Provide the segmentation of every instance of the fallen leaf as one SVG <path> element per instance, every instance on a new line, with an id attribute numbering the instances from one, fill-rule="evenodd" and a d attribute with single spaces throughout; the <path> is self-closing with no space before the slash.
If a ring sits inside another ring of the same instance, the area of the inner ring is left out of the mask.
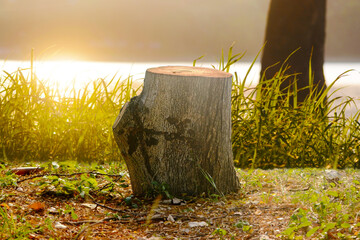
<path id="1" fill-rule="evenodd" d="M 41 202 L 36 202 L 31 204 L 28 206 L 28 207 L 33 210 L 37 212 L 43 211 L 45 208 L 45 204 Z"/>
<path id="2" fill-rule="evenodd" d="M 20 168 L 15 168 L 11 169 L 11 172 L 15 173 L 17 175 L 27 175 L 39 172 L 45 169 L 42 167 L 18 167 Z"/>
<path id="3" fill-rule="evenodd" d="M 4 203 L 1 203 L 0 206 L 5 208 L 8 209 L 10 208 L 8 204 Z"/>
<path id="4" fill-rule="evenodd" d="M 263 212 L 259 209 L 258 208 L 255 212 L 255 215 L 261 215 L 262 213 Z"/>

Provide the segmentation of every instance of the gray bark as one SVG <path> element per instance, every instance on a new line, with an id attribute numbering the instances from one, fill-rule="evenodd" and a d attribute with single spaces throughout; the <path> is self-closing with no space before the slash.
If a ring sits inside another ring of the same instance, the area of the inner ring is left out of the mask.
<path id="1" fill-rule="evenodd" d="M 153 182 L 167 185 L 169 192 L 174 195 L 198 195 L 204 193 L 227 193 L 236 191 L 239 187 L 239 182 L 234 169 L 231 145 L 231 94 L 232 78 L 231 74 L 207 68 L 189 67 L 167 67 L 147 69 L 142 93 L 124 105 L 113 126 L 114 135 L 128 168 L 134 195 L 145 195 L 153 190 Z M 210 176 L 214 184 L 205 175 Z"/>

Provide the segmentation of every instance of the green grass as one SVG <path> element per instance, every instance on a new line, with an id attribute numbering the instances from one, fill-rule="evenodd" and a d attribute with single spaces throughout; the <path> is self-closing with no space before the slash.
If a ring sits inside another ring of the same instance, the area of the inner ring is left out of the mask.
<path id="1" fill-rule="evenodd" d="M 337 174 L 335 178 L 331 175 L 332 170 L 314 169 L 305 168 L 301 169 L 290 169 L 260 170 L 259 169 L 246 171 L 242 170 L 238 170 L 245 192 L 252 196 L 252 201 L 259 201 L 258 205 L 287 206 L 292 206 L 287 219 L 287 227 L 279 233 L 278 239 L 336 239 L 357 239 L 360 237 L 359 230 L 360 224 L 358 218 L 360 195 L 358 190 L 360 186 L 359 177 L 359 171 L 353 169 L 339 170 L 335 171 Z M 281 216 L 281 222 L 285 216 Z"/>
<path id="2" fill-rule="evenodd" d="M 34 233 L 42 233 L 53 229 L 51 225 L 51 221 L 49 218 L 45 218 L 44 223 L 39 224 L 38 226 L 34 226 L 30 223 L 29 223 L 25 217 L 19 215 L 15 216 L 10 212 L 8 211 L 6 207 L 0 207 L 0 235 L 1 239 L 31 239 L 27 237 Z"/>
<path id="3" fill-rule="evenodd" d="M 121 157 L 113 136 L 111 127 L 123 104 L 140 92 L 133 88 L 131 77 L 125 79 L 117 78 L 96 80 L 80 90 L 70 89 L 65 93 L 37 78 L 32 69 L 20 70 L 13 73 L 1 72 L 0 80 L 0 161 L 33 161 L 70 160 L 103 162 L 118 161 Z M 306 167 L 330 167 L 334 168 L 359 167 L 360 141 L 360 131 L 359 112 L 349 119 L 345 115 L 345 106 L 352 104 L 352 99 L 344 100 L 342 104 L 335 106 L 334 100 L 323 101 L 327 95 L 331 100 L 332 84 L 320 97 L 310 88 L 311 96 L 300 106 L 295 102 L 290 104 L 291 97 L 296 95 L 296 82 L 292 85 L 286 93 L 280 92 L 280 84 L 288 77 L 286 61 L 279 69 L 279 74 L 272 79 L 262 79 L 262 83 L 255 87 L 247 87 L 247 78 L 256 59 L 242 79 L 234 72 L 232 99 L 232 137 L 235 166 L 243 168 Z M 241 60 L 243 54 L 232 54 L 232 46 L 226 57 L 222 54 L 218 68 L 231 73 L 231 65 Z"/>
<path id="4" fill-rule="evenodd" d="M 271 79 L 262 79 L 256 87 L 250 88 L 245 87 L 248 74 L 240 81 L 236 73 L 234 76 L 232 98 L 232 137 L 235 166 L 243 168 L 265 168 L 321 167 L 336 168 L 359 167 L 360 133 L 359 111 L 351 117 L 345 116 L 345 108 L 356 103 L 353 98 L 344 99 L 340 104 L 335 105 L 336 98 L 331 98 L 334 93 L 333 86 L 341 77 L 335 80 L 322 94 L 318 94 L 311 83 L 309 89 L 310 93 L 308 97 L 301 105 L 296 102 L 297 86 L 296 81 L 285 92 L 280 90 L 281 83 L 290 77 L 286 71 L 288 67 L 285 62 L 279 69 L 278 75 Z M 233 61 L 230 49 L 229 58 Z M 220 70 L 227 70 L 226 66 Z"/>
<path id="5" fill-rule="evenodd" d="M 84 88 L 79 90 L 71 89 L 64 93 L 34 77 L 26 70 L 19 70 L 13 73 L 2 72 L 0 79 L 0 159 L 7 161 L 31 161 L 66 160 L 70 159 L 84 161 L 110 161 L 119 160 L 120 156 L 117 146 L 113 139 L 111 127 L 122 105 L 137 93 L 132 87 L 132 78 L 123 79 L 111 79 L 107 81 L 100 79 L 90 83 Z M 28 72 L 28 76 L 23 75 Z"/>

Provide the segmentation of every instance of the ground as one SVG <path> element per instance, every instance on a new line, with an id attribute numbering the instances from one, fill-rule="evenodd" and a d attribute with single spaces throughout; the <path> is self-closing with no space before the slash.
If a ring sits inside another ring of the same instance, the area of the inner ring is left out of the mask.
<path id="1" fill-rule="evenodd" d="M 359 210 L 359 204 L 349 203 L 358 200 L 358 193 L 360 174 L 357 170 L 336 170 L 313 169 L 281 170 L 237 170 L 243 188 L 237 193 L 223 197 L 215 195 L 210 196 L 173 198 L 169 199 L 159 196 L 155 198 L 139 199 L 131 195 L 131 187 L 127 174 L 118 175 L 103 173 L 97 175 L 94 171 L 82 173 L 50 173 L 45 171 L 15 178 L 16 184 L 2 184 L 1 193 L 1 212 L 0 221 L 4 223 L 0 238 L 5 239 L 25 238 L 34 239 L 203 239 L 307 239 L 357 239 L 360 225 L 354 212 Z M 88 186 L 87 190 L 73 190 L 71 185 L 75 180 L 75 186 L 81 182 L 82 186 Z M 1 180 L 4 183 L 7 176 L 4 169 Z M 91 187 L 88 183 L 96 179 L 96 187 Z M 355 189 L 347 191 L 351 184 Z M 316 206 L 325 206 L 318 211 Z M 328 228 L 329 222 L 336 222 Z M 312 228 L 315 233 L 310 234 Z M 106 190 L 107 186 L 112 190 Z"/>

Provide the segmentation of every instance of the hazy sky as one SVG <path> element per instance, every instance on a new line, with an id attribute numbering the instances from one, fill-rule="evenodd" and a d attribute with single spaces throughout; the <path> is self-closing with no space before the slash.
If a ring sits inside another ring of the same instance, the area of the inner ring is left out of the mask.
<path id="1" fill-rule="evenodd" d="M 0 58 L 22 60 L 28 58 L 31 48 L 35 49 L 37 56 L 44 59 L 70 59 L 116 61 L 190 61 L 205 54 L 207 61 L 213 61 L 218 59 L 222 49 L 227 50 L 232 42 L 236 41 L 236 51 L 245 52 L 248 59 L 253 59 L 263 44 L 269 0 L 125 0 L 0 0 Z M 337 57 L 341 59 L 359 61 L 360 52 L 359 47 L 360 33 L 359 20 L 360 0 L 328 0 L 328 21 L 326 45 L 326 53 L 327 59 L 333 59 Z"/>

